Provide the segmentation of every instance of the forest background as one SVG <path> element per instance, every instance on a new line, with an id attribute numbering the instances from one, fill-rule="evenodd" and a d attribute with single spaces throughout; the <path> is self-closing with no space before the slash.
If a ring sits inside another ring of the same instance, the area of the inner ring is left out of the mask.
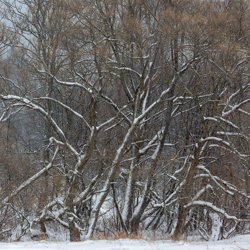
<path id="1" fill-rule="evenodd" d="M 18 230 L 17 240 L 28 234 L 32 237 L 45 234 L 50 226 L 56 231 L 63 227 L 68 233 L 71 241 L 77 241 L 101 235 L 109 237 L 119 232 L 128 236 L 155 231 L 176 239 L 198 234 L 206 240 L 227 238 L 235 234 L 242 234 L 249 231 L 250 165 L 250 82 L 250 2 L 245 0 L 81 0 L 0 0 L 0 7 L 0 138 L 0 198 L 0 240 L 7 240 Z"/>

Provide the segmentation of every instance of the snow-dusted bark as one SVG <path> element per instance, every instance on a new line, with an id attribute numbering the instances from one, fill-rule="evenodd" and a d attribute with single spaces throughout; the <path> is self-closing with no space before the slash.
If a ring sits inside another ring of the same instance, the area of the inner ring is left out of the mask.
<path id="1" fill-rule="evenodd" d="M 136 163 L 134 159 L 133 159 L 130 164 L 130 167 L 127 181 L 126 186 L 124 201 L 124 205 L 121 216 L 122 216 L 123 221 L 126 226 L 128 225 L 129 215 L 131 209 L 133 194 L 134 190 L 131 189 L 135 188 L 133 186 L 134 178 L 134 174 L 136 166 Z M 135 146 L 133 146 L 133 151 L 135 150 Z"/>

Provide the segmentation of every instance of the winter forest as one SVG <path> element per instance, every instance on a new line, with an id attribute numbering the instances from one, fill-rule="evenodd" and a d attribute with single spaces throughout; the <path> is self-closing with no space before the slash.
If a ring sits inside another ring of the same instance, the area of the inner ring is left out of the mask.
<path id="1" fill-rule="evenodd" d="M 156 232 L 177 240 L 190 235 L 197 235 L 206 240 L 226 239 L 236 234 L 243 234 L 250 231 L 250 23 L 250 2 L 245 0 L 0 0 L 0 241 L 6 241 L 11 237 L 18 240 L 27 235 L 31 237 L 45 236 L 49 227 L 57 233 L 62 230 L 68 233 L 70 241 L 77 241 L 97 236 L 108 237 L 116 234 L 137 235 L 143 232 Z"/>

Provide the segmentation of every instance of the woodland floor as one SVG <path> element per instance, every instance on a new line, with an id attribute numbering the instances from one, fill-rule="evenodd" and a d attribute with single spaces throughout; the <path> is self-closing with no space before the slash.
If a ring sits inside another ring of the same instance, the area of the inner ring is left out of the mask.
<path id="1" fill-rule="evenodd" d="M 65 250 L 250 250 L 250 235 L 244 235 L 242 236 L 237 236 L 233 238 L 227 240 L 210 242 L 202 241 L 185 241 L 175 242 L 168 240 L 149 241 L 141 240 L 122 239 L 113 241 L 109 240 L 94 240 L 96 241 L 89 240 L 81 242 L 49 242 L 45 241 L 35 242 L 24 242 L 4 243 L 0 243 L 0 250 L 23 250 L 21 249 L 29 250 L 52 250 L 56 249 Z"/>

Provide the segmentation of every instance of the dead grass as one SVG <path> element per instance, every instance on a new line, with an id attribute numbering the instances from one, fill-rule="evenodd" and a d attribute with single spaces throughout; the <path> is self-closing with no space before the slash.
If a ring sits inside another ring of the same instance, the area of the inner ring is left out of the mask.
<path id="1" fill-rule="evenodd" d="M 141 234 L 127 234 L 127 233 L 123 231 L 115 232 L 112 231 L 112 232 L 113 233 L 108 236 L 101 232 L 97 232 L 95 236 L 94 235 L 93 240 L 110 240 L 127 239 L 134 239 L 139 240 L 144 239 L 143 235 Z"/>
<path id="2" fill-rule="evenodd" d="M 177 241 L 182 241 L 186 242 L 188 240 L 186 238 L 182 236 L 178 238 L 173 237 L 175 236 L 171 236 L 167 238 L 168 240 Z"/>
<path id="3" fill-rule="evenodd" d="M 116 231 L 110 231 L 108 235 L 103 233 L 104 232 L 97 232 L 93 238 L 91 239 L 96 240 L 112 240 L 127 239 L 144 240 L 149 241 L 172 240 L 174 239 L 169 238 L 168 235 L 152 234 L 146 234 L 142 233 L 134 234 L 126 234 L 126 232 L 122 231 L 114 232 Z M 178 240 L 180 241 L 186 241 L 185 237 L 181 239 Z"/>
<path id="4" fill-rule="evenodd" d="M 39 233 L 41 234 L 34 235 L 30 238 L 34 241 L 47 241 L 48 239 L 48 235 L 45 233 Z"/>

